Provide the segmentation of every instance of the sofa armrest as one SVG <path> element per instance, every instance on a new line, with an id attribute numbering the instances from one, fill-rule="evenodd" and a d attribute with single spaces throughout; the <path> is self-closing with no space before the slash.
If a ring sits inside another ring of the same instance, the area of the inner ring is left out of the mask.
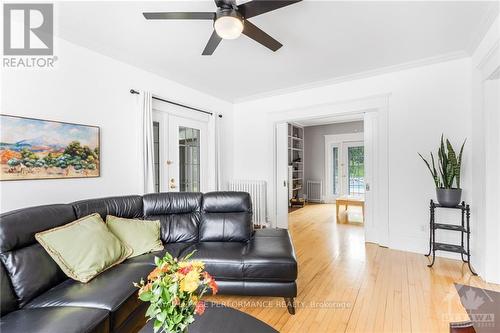
<path id="1" fill-rule="evenodd" d="M 243 273 L 244 277 L 252 277 L 256 279 L 260 278 L 265 279 L 270 279 L 281 281 L 287 281 L 291 282 L 297 280 L 297 261 L 293 245 L 288 231 L 284 229 L 259 229 L 254 231 L 254 236 L 249 240 L 243 256 L 244 268 Z"/>

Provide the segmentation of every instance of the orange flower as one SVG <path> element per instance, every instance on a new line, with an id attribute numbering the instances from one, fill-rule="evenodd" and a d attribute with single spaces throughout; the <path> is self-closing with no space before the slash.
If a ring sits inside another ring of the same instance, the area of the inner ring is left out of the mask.
<path id="1" fill-rule="evenodd" d="M 212 294 L 215 295 L 218 291 L 218 286 L 214 279 L 207 271 L 203 272 L 204 282 L 208 284 L 208 285 L 212 291 Z"/>
<path id="2" fill-rule="evenodd" d="M 199 301 L 196 305 L 195 309 L 195 313 L 199 315 L 202 315 L 204 313 L 205 309 L 205 303 L 203 301 Z"/>
<path id="3" fill-rule="evenodd" d="M 213 278 L 208 272 L 204 271 L 202 274 L 205 281 L 207 282 L 211 280 L 213 280 Z"/>
<path id="4" fill-rule="evenodd" d="M 213 295 L 217 294 L 218 290 L 218 286 L 214 279 L 212 279 L 209 283 L 209 287 L 211 288 L 212 292 Z"/>
<path id="5" fill-rule="evenodd" d="M 161 272 L 161 269 L 157 267 L 148 275 L 147 279 L 150 281 L 152 281 L 156 279 L 160 276 Z"/>

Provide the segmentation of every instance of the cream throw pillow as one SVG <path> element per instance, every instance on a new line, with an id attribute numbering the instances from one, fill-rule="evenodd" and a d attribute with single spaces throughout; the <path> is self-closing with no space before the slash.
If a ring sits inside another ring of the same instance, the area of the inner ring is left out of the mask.
<path id="1" fill-rule="evenodd" d="M 122 218 L 109 215 L 106 218 L 106 223 L 110 231 L 122 242 L 126 244 L 134 250 L 130 257 L 138 256 L 146 253 L 163 250 L 163 245 L 160 239 L 160 221 L 156 220 L 156 221 L 132 219 Z"/>
<path id="2" fill-rule="evenodd" d="M 114 234 L 110 232 L 99 214 L 95 213 L 87 216 L 65 225 L 35 234 L 36 240 L 40 243 L 61 268 L 67 276 L 75 280 L 86 283 L 99 274 L 119 263 L 123 261 L 132 254 L 133 250 L 128 246 L 120 241 Z"/>

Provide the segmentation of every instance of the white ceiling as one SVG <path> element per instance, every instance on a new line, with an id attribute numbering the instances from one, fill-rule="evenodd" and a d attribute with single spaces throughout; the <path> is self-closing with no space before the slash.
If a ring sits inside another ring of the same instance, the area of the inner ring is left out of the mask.
<path id="1" fill-rule="evenodd" d="M 212 21 L 146 21 L 141 13 L 145 11 L 215 11 L 214 1 L 108 2 L 94 2 L 56 2 L 56 34 L 69 41 L 226 100 L 233 101 L 272 91 L 305 85 L 316 82 L 446 54 L 465 52 L 470 53 L 488 27 L 487 22 L 491 22 L 491 10 L 497 11 L 498 2 L 357 2 L 305 1 L 250 19 L 255 24 L 285 45 L 275 54 L 244 35 L 236 40 L 223 40 L 212 57 L 200 55 L 212 32 Z"/>

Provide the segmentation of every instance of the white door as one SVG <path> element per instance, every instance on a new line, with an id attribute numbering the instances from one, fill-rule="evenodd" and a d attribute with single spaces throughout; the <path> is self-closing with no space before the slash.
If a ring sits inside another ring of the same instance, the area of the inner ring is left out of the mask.
<path id="1" fill-rule="evenodd" d="M 169 148 L 167 164 L 168 166 L 168 181 L 169 191 L 174 192 L 202 192 L 206 191 L 207 185 L 207 148 L 207 123 L 175 116 L 169 116 L 169 132 L 168 136 Z"/>
<path id="2" fill-rule="evenodd" d="M 341 163 L 342 195 L 360 196 L 364 196 L 365 192 L 364 169 L 364 143 L 360 141 L 358 142 L 346 142 L 342 143 L 342 161 Z"/>
<path id="3" fill-rule="evenodd" d="M 377 184 L 375 184 L 377 168 L 377 164 L 375 163 L 378 157 L 377 145 L 375 141 L 377 137 L 378 115 L 376 112 L 367 112 L 364 116 L 364 153 L 365 183 L 365 200 L 364 215 L 365 237 L 365 242 L 380 242 L 381 238 L 384 238 L 383 234 L 376 225 L 374 220 L 376 203 L 376 198 L 374 190 L 377 190 Z M 387 243 L 383 243 L 380 245 L 384 245 Z"/>
<path id="4" fill-rule="evenodd" d="M 276 172 L 276 226 L 280 228 L 284 228 L 288 229 L 288 151 L 288 123 L 281 123 L 276 125 L 275 135 L 276 145 L 276 163 L 277 167 Z"/>
<path id="5" fill-rule="evenodd" d="M 354 134 L 332 135 L 325 136 L 325 179 L 326 183 L 325 192 L 325 202 L 334 202 L 338 197 L 347 195 L 364 196 L 364 149 L 363 134 Z"/>
<path id="6" fill-rule="evenodd" d="M 155 154 L 154 158 L 155 166 L 155 187 L 158 192 L 206 192 L 208 185 L 208 123 L 204 121 L 200 121 L 173 115 L 163 112 L 157 112 L 153 113 L 154 127 Z"/>
<path id="7" fill-rule="evenodd" d="M 326 172 L 325 179 L 327 183 L 325 189 L 326 189 L 325 202 L 333 202 L 338 196 L 342 195 L 343 191 L 342 186 L 342 165 L 341 167 L 342 159 L 342 147 L 341 143 L 337 142 L 330 142 L 332 143 L 325 142 L 326 148 Z"/>

